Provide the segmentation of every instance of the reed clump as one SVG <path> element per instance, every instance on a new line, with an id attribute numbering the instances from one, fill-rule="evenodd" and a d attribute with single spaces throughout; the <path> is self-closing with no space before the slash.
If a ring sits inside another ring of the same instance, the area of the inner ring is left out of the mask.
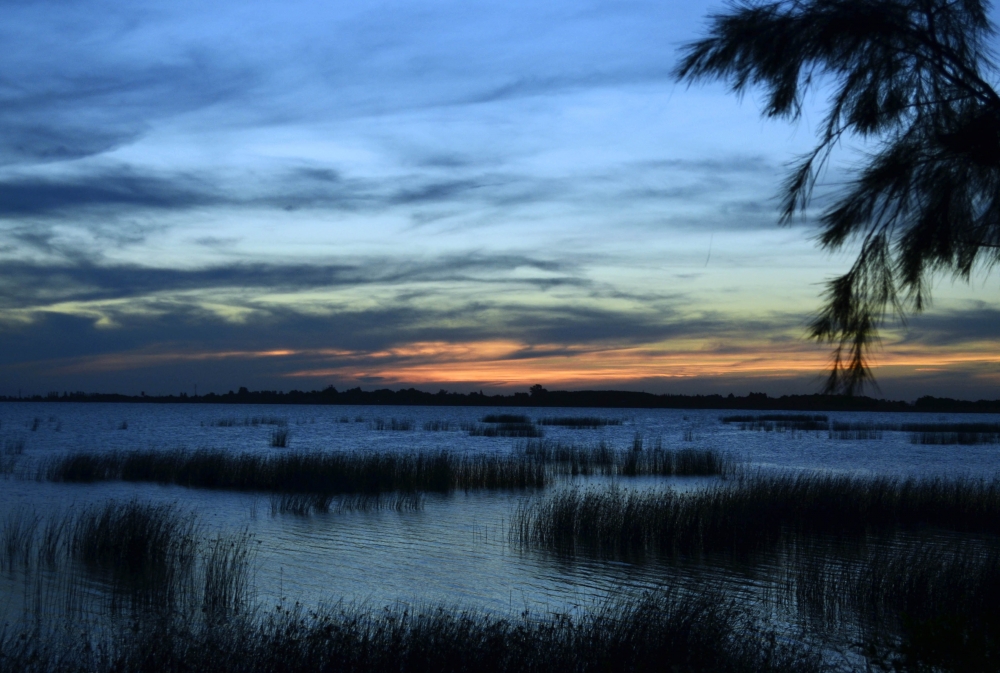
<path id="1" fill-rule="evenodd" d="M 24 454 L 26 443 L 24 438 L 8 438 L 4 440 L 2 454 L 8 456 L 18 456 Z"/>
<path id="2" fill-rule="evenodd" d="M 209 541 L 207 552 L 204 557 L 202 575 L 203 582 L 201 596 L 195 596 L 196 601 L 200 597 L 201 610 L 209 624 L 246 612 L 252 605 L 253 598 L 254 562 L 256 558 L 256 549 L 253 543 L 253 536 L 245 530 L 234 535 L 218 535 Z"/>
<path id="3" fill-rule="evenodd" d="M 433 420 L 424 422 L 422 430 L 431 432 L 450 431 L 457 427 L 455 423 L 447 420 Z"/>
<path id="4" fill-rule="evenodd" d="M 486 455 L 459 456 L 448 452 L 388 453 L 294 453 L 267 455 L 208 450 L 193 451 L 175 450 L 160 452 L 135 451 L 100 453 L 81 452 L 54 459 L 43 466 L 41 474 L 52 481 L 89 482 L 114 480 L 176 484 L 191 487 L 251 491 L 333 494 L 372 494 L 399 491 L 443 491 L 478 489 L 527 489 L 545 487 L 548 477 L 544 466 L 514 456 Z"/>
<path id="5" fill-rule="evenodd" d="M 854 553 L 826 553 L 821 546 L 787 560 L 789 579 L 784 585 L 802 614 L 820 628 L 850 633 L 855 640 L 863 642 L 873 668 L 888 670 L 994 671 L 1000 651 L 1000 613 L 995 609 L 1000 602 L 1000 550 L 995 541 L 953 537 L 930 539 L 887 539 L 861 548 Z"/>
<path id="6" fill-rule="evenodd" d="M 146 616 L 154 614 L 159 621 L 187 611 L 203 616 L 210 612 L 217 617 L 249 603 L 255 549 L 251 534 L 221 535 L 205 542 L 202 529 L 193 513 L 184 513 L 171 504 L 111 500 L 75 511 L 53 514 L 43 519 L 33 510 L 17 507 L 0 520 L 0 541 L 3 545 L 0 570 L 20 570 L 25 581 L 42 570 L 61 573 L 60 592 L 67 605 L 74 605 L 74 615 L 96 614 Z M 53 606 L 38 604 L 33 607 L 38 619 Z M 85 576 L 100 579 L 100 591 L 95 591 Z M 0 671 L 6 664 L 0 654 Z"/>
<path id="7" fill-rule="evenodd" d="M 469 436 L 496 437 L 529 438 L 543 437 L 544 433 L 542 429 L 534 424 L 529 422 L 525 423 L 517 422 L 496 422 L 498 423 L 475 424 L 466 425 Z"/>
<path id="8" fill-rule="evenodd" d="M 314 513 L 332 513 L 391 511 L 401 512 L 423 510 L 424 498 L 420 493 L 362 494 L 338 497 L 328 494 L 300 493 L 272 494 L 270 502 L 272 516 L 282 514 L 291 514 L 301 516 L 307 516 Z"/>
<path id="9" fill-rule="evenodd" d="M 872 422 L 832 422 L 828 438 L 842 440 L 879 440 L 883 438 L 885 429 L 884 424 L 880 424 Z"/>
<path id="10" fill-rule="evenodd" d="M 1000 443 L 1000 424 L 996 423 L 943 422 L 937 423 L 892 423 L 868 421 L 864 422 L 835 422 L 831 424 L 830 438 L 841 439 L 882 439 L 884 431 L 910 433 L 910 442 L 914 444 L 937 445 L 971 445 Z"/>
<path id="11" fill-rule="evenodd" d="M 0 528 L 0 570 L 11 570 L 20 565 L 26 567 L 31 563 L 35 542 L 35 534 L 41 522 L 41 518 L 36 514 L 21 507 L 8 511 L 2 522 L 2 528 Z"/>
<path id="12" fill-rule="evenodd" d="M 414 422 L 410 419 L 400 419 L 392 418 L 387 420 L 380 418 L 376 418 L 368 422 L 369 429 L 377 431 L 412 431 L 414 428 Z"/>
<path id="13" fill-rule="evenodd" d="M 829 426 L 827 415 L 785 414 L 760 414 L 758 415 L 737 415 L 725 416 L 720 419 L 723 424 L 738 424 L 741 430 L 773 432 L 798 431 L 812 431 L 827 430 Z"/>
<path id="14" fill-rule="evenodd" d="M 289 430 L 286 428 L 278 428 L 271 432 L 270 441 L 270 446 L 273 448 L 287 448 L 289 437 Z"/>
<path id="15" fill-rule="evenodd" d="M 529 424 L 532 422 L 529 416 L 516 414 L 486 414 L 481 420 L 482 423 L 499 424 Z"/>
<path id="16" fill-rule="evenodd" d="M 113 501 L 87 508 L 76 516 L 73 527 L 70 548 L 72 557 L 92 569 L 109 574 L 120 580 L 142 583 L 171 584 L 166 578 L 171 575 L 189 575 L 193 568 L 197 541 L 197 529 L 193 516 L 180 514 L 173 505 L 153 504 L 133 500 L 124 503 Z"/>
<path id="17" fill-rule="evenodd" d="M 798 476 L 754 476 L 695 492 L 681 493 L 672 490 L 574 489 L 521 505 L 512 519 L 510 536 L 521 545 L 546 547 L 562 551 L 591 550 L 603 553 L 654 553 L 691 556 L 717 552 L 741 555 L 771 551 L 783 544 L 823 536 L 856 541 L 901 530 L 937 529 L 966 533 L 1000 534 L 1000 481 L 949 480 L 910 480 L 806 475 Z"/>
<path id="18" fill-rule="evenodd" d="M 554 472 L 576 476 L 605 475 L 634 476 L 711 476 L 732 474 L 736 468 L 736 462 L 728 455 L 713 449 L 686 448 L 677 450 L 665 449 L 660 441 L 649 448 L 644 448 L 642 438 L 638 436 L 627 450 L 616 450 L 604 441 L 590 447 L 551 441 L 528 441 L 515 447 L 515 453 L 528 459 L 549 465 Z"/>

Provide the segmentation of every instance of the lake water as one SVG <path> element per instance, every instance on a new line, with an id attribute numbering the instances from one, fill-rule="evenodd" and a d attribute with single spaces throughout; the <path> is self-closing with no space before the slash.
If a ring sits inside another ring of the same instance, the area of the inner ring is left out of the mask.
<path id="1" fill-rule="evenodd" d="M 885 432 L 879 440 L 832 439 L 827 432 L 772 432 L 741 430 L 738 424 L 722 424 L 721 416 L 752 412 L 684 410 L 306 406 L 0 403 L 0 445 L 23 442 L 24 449 L 7 479 L 0 478 L 0 515 L 24 507 L 48 516 L 111 498 L 169 502 L 196 513 L 208 532 L 250 530 L 258 544 L 254 582 L 261 602 L 298 601 L 308 605 L 341 601 L 370 606 L 401 604 L 456 606 L 501 611 L 570 612 L 622 593 L 666 584 L 697 582 L 703 573 L 712 573 L 743 589 L 754 586 L 756 571 L 657 564 L 560 557 L 540 550 L 522 550 L 508 540 L 507 525 L 518 503 L 539 493 L 481 492 L 426 495 L 422 510 L 331 513 L 306 516 L 272 515 L 269 496 L 132 483 L 58 484 L 34 480 L 34 467 L 47 458 L 76 451 L 219 449 L 236 452 L 341 451 L 404 452 L 442 449 L 458 453 L 509 452 L 525 440 L 471 436 L 458 428 L 491 413 L 526 414 L 529 418 L 594 416 L 621 421 L 620 425 L 585 430 L 545 425 L 545 439 L 588 446 L 603 441 L 616 449 L 631 446 L 637 434 L 646 442 L 661 442 L 665 448 L 710 448 L 731 454 L 750 468 L 929 477 L 946 476 L 995 477 L 1000 469 L 1000 446 L 993 443 L 967 446 L 913 444 L 906 432 Z M 1000 422 L 1000 416 L 976 415 L 828 413 L 829 421 L 863 423 Z M 715 478 L 654 478 L 612 479 L 622 488 L 702 488 Z M 271 448 L 272 425 L 243 423 L 254 418 L 287 420 L 288 448 Z M 412 422 L 412 431 L 377 430 L 377 419 Z M 549 489 L 608 482 L 610 478 L 564 479 Z M 15 601 L 17 578 L 9 573 L 3 581 L 9 609 Z M 428 431 L 424 426 L 435 421 L 448 421 L 451 431 Z"/>

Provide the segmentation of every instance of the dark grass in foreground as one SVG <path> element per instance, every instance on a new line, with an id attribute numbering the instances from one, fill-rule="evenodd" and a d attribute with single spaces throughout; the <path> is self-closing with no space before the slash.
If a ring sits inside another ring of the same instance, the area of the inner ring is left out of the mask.
<path id="1" fill-rule="evenodd" d="M 0 670 L 32 672 L 177 671 L 216 671 L 226 673 L 259 673 L 285 671 L 404 671 L 408 672 L 491 671 L 710 671 L 740 673 L 823 670 L 817 656 L 798 645 L 759 631 L 743 607 L 718 596 L 682 597 L 667 594 L 626 599 L 577 618 L 559 615 L 537 618 L 527 612 L 518 617 L 501 617 L 477 611 L 387 609 L 383 611 L 279 609 L 269 614 L 209 623 L 187 619 L 138 620 L 97 635 L 70 628 L 61 637 L 35 633 L 0 632 Z"/>
<path id="2" fill-rule="evenodd" d="M 605 553 L 653 553 L 691 555 L 720 552 L 740 555 L 773 550 L 778 545 L 818 536 L 833 536 L 852 541 L 902 530 L 935 529 L 982 534 L 1000 534 L 1000 481 L 867 479 L 844 476 L 753 476 L 704 490 L 682 494 L 671 490 L 639 491 L 614 488 L 564 491 L 520 506 L 511 522 L 510 536 L 522 545 L 545 547 L 563 551 L 590 550 Z"/>
<path id="3" fill-rule="evenodd" d="M 412 491 L 444 492 L 477 489 L 526 489 L 544 487 L 549 479 L 544 465 L 510 456 L 487 455 L 459 456 L 445 452 L 401 454 L 392 453 L 296 453 L 275 455 L 239 454 L 219 450 L 175 451 L 160 452 L 75 453 L 55 459 L 42 467 L 42 474 L 49 480 L 67 482 L 91 482 L 115 480 L 172 484 L 201 488 L 319 494 L 370 494 Z"/>
<path id="4" fill-rule="evenodd" d="M 793 555 L 785 564 L 789 575 L 783 586 L 803 617 L 810 620 L 815 630 L 838 630 L 863 643 L 864 652 L 875 670 L 952 671 L 989 671 L 1000 667 L 1000 547 L 968 538 L 892 539 L 864 546 L 855 553 L 825 553 L 822 547 Z"/>

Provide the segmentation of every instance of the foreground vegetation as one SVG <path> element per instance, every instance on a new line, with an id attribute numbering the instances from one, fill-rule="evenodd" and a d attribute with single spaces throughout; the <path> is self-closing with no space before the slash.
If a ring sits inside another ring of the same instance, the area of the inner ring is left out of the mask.
<path id="1" fill-rule="evenodd" d="M 63 635 L 9 632 L 0 636 L 0 670 L 25 672 L 178 671 L 215 671 L 241 673 L 288 671 L 613 671 L 662 670 L 740 672 L 818 671 L 822 668 L 816 656 L 795 645 L 754 629 L 746 614 L 731 602 L 710 595 L 697 598 L 661 594 L 620 601 L 579 618 L 561 615 L 502 617 L 474 611 L 422 610 L 283 610 L 213 622 L 178 617 L 135 621 L 102 634 L 68 632 Z"/>
<path id="2" fill-rule="evenodd" d="M 589 489 L 565 490 L 544 499 L 522 504 L 511 521 L 511 537 L 520 544 L 565 551 L 578 548 L 604 552 L 696 555 L 719 552 L 741 555 L 774 550 L 780 543 L 793 543 L 808 537 L 831 536 L 849 540 L 910 530 L 931 528 L 959 532 L 1000 535 L 1000 481 L 952 480 L 908 480 L 820 475 L 755 476 L 743 478 L 687 494 L 671 490 Z"/>

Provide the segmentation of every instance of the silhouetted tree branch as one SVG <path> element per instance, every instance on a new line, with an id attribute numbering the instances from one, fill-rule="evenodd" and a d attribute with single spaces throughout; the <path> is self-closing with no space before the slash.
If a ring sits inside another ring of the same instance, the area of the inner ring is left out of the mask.
<path id="1" fill-rule="evenodd" d="M 723 79 L 738 96 L 753 86 L 765 89 L 764 116 L 797 119 L 801 113 L 803 95 L 820 77 L 835 84 L 816 147 L 796 162 L 782 186 L 781 223 L 805 213 L 818 177 L 844 134 L 876 144 L 877 149 L 820 217 L 820 244 L 831 251 L 853 241 L 860 244 L 858 257 L 848 272 L 828 282 L 822 308 L 810 326 L 810 337 L 834 344 L 832 364 L 825 392 L 853 393 L 874 380 L 868 363 L 871 348 L 878 343 L 878 329 L 888 312 L 903 320 L 908 312 L 921 312 L 930 300 L 928 278 L 946 270 L 967 282 L 977 262 L 990 267 L 1000 259 L 1000 97 L 986 75 L 996 76 L 987 42 L 996 34 L 987 17 L 988 4 L 983 0 L 780 0 L 776 2 L 741 1 L 730 5 L 727 12 L 711 16 L 707 38 L 686 45 L 675 73 L 680 81 Z"/>

